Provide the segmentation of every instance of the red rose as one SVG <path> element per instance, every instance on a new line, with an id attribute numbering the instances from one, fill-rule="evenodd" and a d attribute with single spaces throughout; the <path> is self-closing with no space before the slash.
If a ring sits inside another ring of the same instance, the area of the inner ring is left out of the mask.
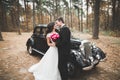
<path id="1" fill-rule="evenodd" d="M 54 42 L 59 38 L 59 34 L 57 33 L 53 33 L 51 36 L 51 38 Z"/>

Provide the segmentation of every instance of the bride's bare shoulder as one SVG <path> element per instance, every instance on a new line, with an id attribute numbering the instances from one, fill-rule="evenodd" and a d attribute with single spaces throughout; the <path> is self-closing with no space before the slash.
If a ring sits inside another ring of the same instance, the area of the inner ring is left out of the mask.
<path id="1" fill-rule="evenodd" d="M 51 33 L 48 33 L 46 37 L 50 37 Z"/>

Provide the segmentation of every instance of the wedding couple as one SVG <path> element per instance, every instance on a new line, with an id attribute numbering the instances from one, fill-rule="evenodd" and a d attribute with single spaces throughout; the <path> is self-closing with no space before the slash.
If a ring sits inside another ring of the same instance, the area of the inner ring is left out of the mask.
<path id="1" fill-rule="evenodd" d="M 32 72 L 35 78 L 35 80 L 68 80 L 67 66 L 67 62 L 69 58 L 68 55 L 69 57 L 70 49 L 70 37 L 71 33 L 68 27 L 65 26 L 64 21 L 62 17 L 60 17 L 54 22 L 52 22 L 47 25 L 48 31 L 47 30 L 47 35 L 46 37 L 48 46 L 50 46 L 46 53 L 45 54 L 42 58 L 38 63 L 31 66 L 28 70 L 30 72 Z M 59 35 L 59 38 L 55 41 L 54 42 L 52 38 L 51 40 L 51 35 L 55 33 Z M 56 31 L 56 30 L 59 26 L 59 30 Z"/>

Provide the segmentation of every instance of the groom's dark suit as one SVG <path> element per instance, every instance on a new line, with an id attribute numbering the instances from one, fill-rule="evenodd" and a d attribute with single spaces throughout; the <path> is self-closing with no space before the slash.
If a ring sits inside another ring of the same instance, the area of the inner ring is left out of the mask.
<path id="1" fill-rule="evenodd" d="M 60 31 L 58 32 L 60 36 L 60 37 L 56 43 L 56 45 L 58 48 L 58 57 L 59 61 L 58 59 L 59 63 L 58 61 L 58 66 L 61 76 L 62 80 L 67 80 L 68 79 L 67 66 L 67 62 L 69 58 L 70 50 L 70 45 L 71 47 L 70 42 L 70 36 L 71 34 L 69 28 L 64 25 L 61 29 L 60 27 Z"/>

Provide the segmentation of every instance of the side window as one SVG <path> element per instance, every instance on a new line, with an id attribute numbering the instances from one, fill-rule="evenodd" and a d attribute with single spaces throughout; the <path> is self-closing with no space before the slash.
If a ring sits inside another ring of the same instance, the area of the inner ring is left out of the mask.
<path id="1" fill-rule="evenodd" d="M 48 28 L 43 28 L 43 34 L 46 35 L 47 29 Z"/>
<path id="2" fill-rule="evenodd" d="M 40 33 L 40 28 L 37 28 L 35 32 L 36 35 L 39 35 Z"/>

